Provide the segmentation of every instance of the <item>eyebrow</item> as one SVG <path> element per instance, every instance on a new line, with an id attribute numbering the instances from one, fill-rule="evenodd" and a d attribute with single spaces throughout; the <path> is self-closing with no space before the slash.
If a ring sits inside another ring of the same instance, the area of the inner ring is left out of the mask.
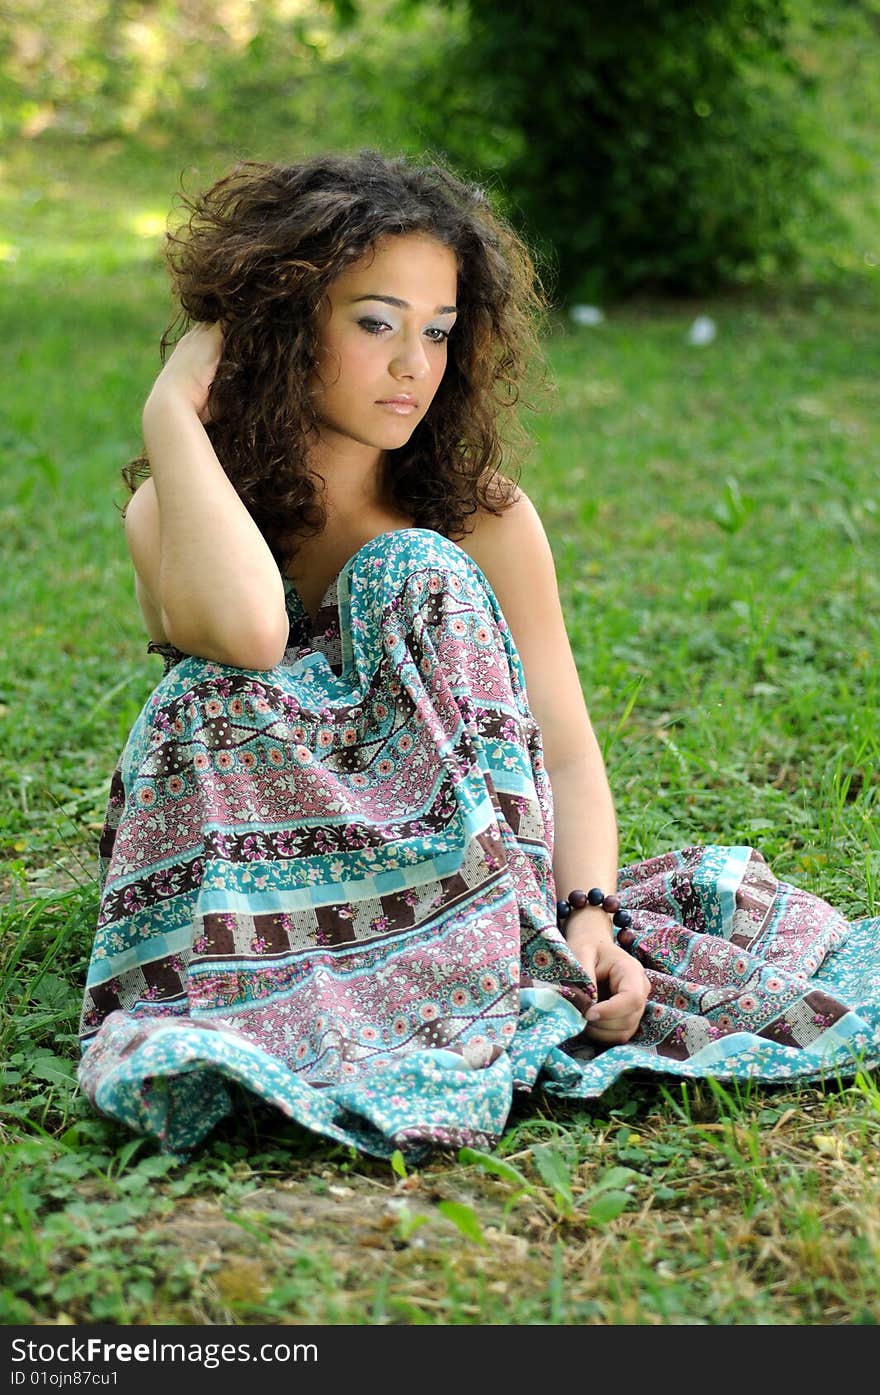
<path id="1" fill-rule="evenodd" d="M 353 298 L 350 303 L 357 303 L 365 300 L 380 301 L 398 308 L 407 309 L 412 308 L 409 302 L 392 296 L 377 294 L 369 294 Z M 434 313 L 438 315 L 457 313 L 457 306 L 438 306 Z"/>

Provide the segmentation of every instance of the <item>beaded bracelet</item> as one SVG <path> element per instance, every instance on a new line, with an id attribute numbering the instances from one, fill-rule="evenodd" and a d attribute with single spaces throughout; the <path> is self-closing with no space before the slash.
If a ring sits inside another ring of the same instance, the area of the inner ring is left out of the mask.
<path id="1" fill-rule="evenodd" d="M 588 892 L 578 889 L 572 890 L 566 898 L 557 901 L 556 906 L 558 928 L 563 932 L 566 921 L 572 910 L 579 910 L 588 905 L 599 908 L 612 916 L 612 923 L 619 930 L 628 929 L 632 924 L 632 914 L 621 907 L 620 897 L 615 894 L 606 895 L 598 888 L 593 888 Z"/>

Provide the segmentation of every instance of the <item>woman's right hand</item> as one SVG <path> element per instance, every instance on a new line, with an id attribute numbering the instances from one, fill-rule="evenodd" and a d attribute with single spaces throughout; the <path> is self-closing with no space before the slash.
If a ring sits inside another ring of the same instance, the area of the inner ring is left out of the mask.
<path id="1" fill-rule="evenodd" d="M 168 358 L 152 389 L 150 397 L 161 396 L 169 389 L 192 405 L 200 421 L 205 425 L 210 419 L 208 400 L 210 390 L 223 350 L 223 337 L 220 324 L 197 324 L 181 337 Z"/>

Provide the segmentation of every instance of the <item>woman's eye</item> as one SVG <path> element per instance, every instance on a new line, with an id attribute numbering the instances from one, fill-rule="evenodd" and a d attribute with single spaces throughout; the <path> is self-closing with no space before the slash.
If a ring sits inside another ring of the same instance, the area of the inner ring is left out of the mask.
<path id="1" fill-rule="evenodd" d="M 374 317 L 362 317 L 356 323 L 366 332 L 373 335 L 379 335 L 386 331 L 390 331 L 392 327 L 386 322 Z M 445 343 L 449 337 L 449 331 L 436 326 L 427 328 L 425 332 L 432 343 Z"/>

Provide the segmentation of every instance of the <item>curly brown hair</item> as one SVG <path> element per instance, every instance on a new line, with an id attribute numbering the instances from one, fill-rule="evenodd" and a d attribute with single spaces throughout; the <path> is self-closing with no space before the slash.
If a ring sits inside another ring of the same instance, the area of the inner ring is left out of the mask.
<path id="1" fill-rule="evenodd" d="M 499 514 L 513 498 L 515 481 L 507 471 L 508 448 L 524 436 L 515 412 L 507 411 L 503 433 L 500 409 L 515 407 L 525 369 L 538 361 L 538 333 L 547 304 L 529 252 L 512 228 L 493 211 L 485 193 L 436 162 L 423 164 L 366 150 L 350 155 L 321 155 L 292 165 L 243 162 L 198 197 L 181 196 L 186 218 L 167 238 L 166 254 L 180 311 L 162 338 L 162 354 L 194 322 L 220 322 L 224 336 L 223 354 L 211 388 L 208 433 L 221 463 L 280 564 L 290 562 L 298 538 L 320 532 L 327 518 L 307 457 L 319 425 L 308 387 L 317 357 L 319 312 L 333 280 L 383 237 L 425 232 L 455 252 L 458 268 L 458 318 L 443 379 L 429 410 L 405 445 L 388 453 L 381 485 L 384 500 L 424 527 L 463 537 L 465 520 L 480 507 Z M 142 455 L 122 472 L 132 491 L 149 468 Z"/>

